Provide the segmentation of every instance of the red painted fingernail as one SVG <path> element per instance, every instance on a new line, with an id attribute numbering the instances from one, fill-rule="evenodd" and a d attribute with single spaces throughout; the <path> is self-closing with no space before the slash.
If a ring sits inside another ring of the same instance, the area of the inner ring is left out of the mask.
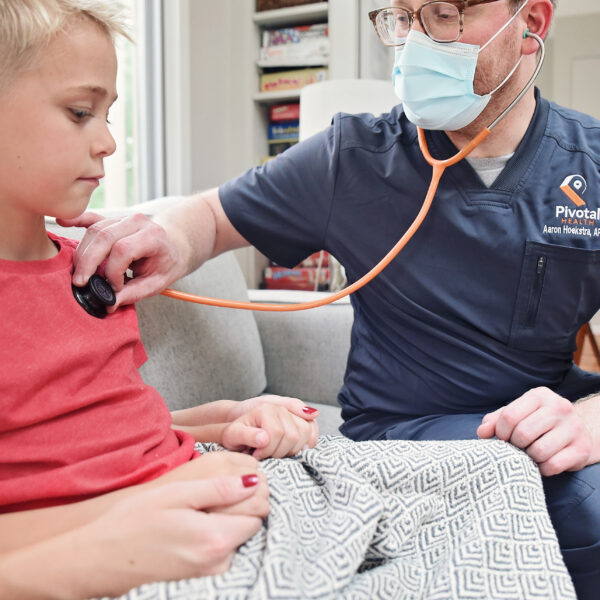
<path id="1" fill-rule="evenodd" d="M 317 409 L 310 407 L 307 406 L 302 409 L 305 414 L 311 415 L 317 412 L 318 409 Z"/>
<path id="2" fill-rule="evenodd" d="M 245 475 L 241 477 L 243 485 L 246 488 L 255 486 L 259 483 L 259 479 L 258 475 L 252 474 L 248 474 L 250 475 Z"/>

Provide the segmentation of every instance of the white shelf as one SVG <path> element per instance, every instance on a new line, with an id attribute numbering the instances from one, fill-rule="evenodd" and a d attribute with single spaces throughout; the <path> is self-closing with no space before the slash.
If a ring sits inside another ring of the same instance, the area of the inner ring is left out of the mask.
<path id="1" fill-rule="evenodd" d="M 305 302 L 310 302 L 322 300 L 333 295 L 331 292 L 322 292 L 291 290 L 248 289 L 249 300 L 252 302 L 286 304 L 297 304 Z M 349 295 L 333 302 L 333 304 L 350 304 Z"/>
<path id="2" fill-rule="evenodd" d="M 294 68 L 328 66 L 329 62 L 329 58 L 318 58 L 298 59 L 285 59 L 265 61 L 260 60 L 256 62 L 259 68 Z"/>
<path id="3" fill-rule="evenodd" d="M 254 14 L 253 19 L 257 25 L 267 27 L 271 26 L 288 25 L 291 23 L 298 23 L 306 21 L 327 20 L 329 3 L 327 2 L 317 2 L 319 3 L 308 4 L 287 8 L 283 8 L 257 12 Z"/>
<path id="4" fill-rule="evenodd" d="M 295 101 L 299 100 L 300 94 L 300 89 L 296 89 L 292 90 L 287 90 L 272 92 L 258 92 L 253 95 L 253 101 L 264 104 L 269 104 L 273 103 L 293 100 Z"/>

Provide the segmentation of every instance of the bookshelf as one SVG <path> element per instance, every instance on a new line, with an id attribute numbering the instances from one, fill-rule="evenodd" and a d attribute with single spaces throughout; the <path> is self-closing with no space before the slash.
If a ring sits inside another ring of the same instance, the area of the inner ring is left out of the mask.
<path id="1" fill-rule="evenodd" d="M 329 14 L 329 2 L 319 2 L 312 4 L 308 4 L 291 7 L 258 12 L 254 12 L 253 21 L 258 30 L 258 47 L 260 47 L 260 37 L 263 30 L 306 25 L 317 23 L 327 23 Z M 287 58 L 278 62 L 274 61 L 268 62 L 257 60 L 257 66 L 259 73 L 264 69 L 275 68 L 287 69 L 307 67 L 329 67 L 329 59 L 317 58 L 291 59 Z M 289 90 L 276 92 L 255 92 L 253 96 L 254 101 L 263 104 L 269 104 L 284 101 L 297 101 L 301 90 Z"/>
<path id="2" fill-rule="evenodd" d="M 328 17 L 329 2 L 316 2 L 311 4 L 305 4 L 291 7 L 255 12 L 253 19 L 255 24 L 265 27 L 278 27 L 283 25 L 287 25 L 293 22 L 297 24 L 303 24 L 320 21 L 326 21 Z"/>
<path id="3" fill-rule="evenodd" d="M 330 0 L 326 2 L 318 2 L 291 7 L 264 11 L 254 11 L 249 22 L 251 30 L 247 38 L 253 47 L 246 46 L 249 55 L 246 64 L 252 59 L 252 77 L 246 78 L 251 87 L 245 96 L 253 104 L 250 110 L 251 134 L 248 147 L 251 157 L 252 165 L 258 165 L 264 157 L 268 155 L 268 137 L 269 109 L 272 104 L 298 101 L 301 90 L 288 90 L 273 92 L 260 92 L 260 76 L 265 67 L 259 61 L 262 33 L 265 29 L 273 29 L 319 23 L 328 23 L 330 51 L 328 60 L 308 61 L 286 64 L 285 68 L 315 67 L 326 66 L 329 70 L 329 79 L 355 78 L 359 76 L 359 6 L 362 0 Z M 255 249 L 247 248 L 235 252 L 250 289 L 257 288 L 262 278 L 263 271 L 269 261 Z"/>
<path id="4" fill-rule="evenodd" d="M 329 65 L 329 79 L 359 78 L 360 21 L 365 21 L 366 8 L 358 6 L 367 0 L 332 0 L 271 11 L 256 11 L 256 0 L 220 0 L 216 2 L 178 0 L 164 3 L 166 19 L 165 44 L 166 89 L 165 94 L 167 125 L 165 129 L 168 163 L 167 179 L 169 195 L 180 195 L 215 187 L 257 165 L 268 152 L 268 137 L 269 106 L 274 102 L 287 102 L 297 96 L 287 92 L 264 98 L 259 92 L 259 80 L 261 69 L 257 64 L 261 42 L 261 30 L 287 24 L 319 21 L 328 23 L 330 44 Z M 267 260 L 255 250 L 250 248 L 235 251 L 249 288 L 257 287 Z"/>

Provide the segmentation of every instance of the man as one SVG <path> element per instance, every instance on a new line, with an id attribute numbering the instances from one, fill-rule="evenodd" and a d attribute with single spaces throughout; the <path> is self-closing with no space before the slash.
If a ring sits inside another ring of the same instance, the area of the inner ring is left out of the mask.
<path id="1" fill-rule="evenodd" d="M 600 405 L 600 377 L 582 372 L 571 363 L 577 329 L 600 308 L 600 280 L 593 269 L 600 259 L 600 239 L 583 223 L 595 220 L 594 190 L 600 183 L 600 124 L 593 119 L 546 102 L 532 87 L 468 159 L 446 170 L 428 218 L 401 254 L 383 273 L 352 297 L 355 317 L 345 382 L 338 396 L 345 422 L 341 431 L 353 439 L 459 439 L 496 436 L 523 449 L 537 462 L 544 479 L 547 504 L 580 599 L 594 597 L 600 580 Z M 81 247 L 73 282 L 81 285 L 108 254 L 106 273 L 122 304 L 156 293 L 215 254 L 251 243 L 276 262 L 291 266 L 318 249 L 327 249 L 343 264 L 350 282 L 362 276 L 395 244 L 415 216 L 426 193 L 432 171 L 417 147 L 415 123 L 423 126 L 433 156 L 450 157 L 490 123 L 517 97 L 535 71 L 539 46 L 530 33 L 545 38 L 550 26 L 555 2 L 551 0 L 499 0 L 436 2 L 405 0 L 372 17 L 382 41 L 397 47 L 393 83 L 404 104 L 382 118 L 335 116 L 332 127 L 288 151 L 280 157 L 218 188 L 194 197 L 151 222 L 141 216 L 113 222 L 91 215 L 76 223 L 91 226 Z M 132 262 L 136 278 L 123 286 L 123 274 Z"/>

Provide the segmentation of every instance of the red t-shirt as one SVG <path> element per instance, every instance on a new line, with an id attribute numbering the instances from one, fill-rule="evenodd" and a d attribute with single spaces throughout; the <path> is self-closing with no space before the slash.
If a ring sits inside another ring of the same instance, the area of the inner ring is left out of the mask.
<path id="1" fill-rule="evenodd" d="M 0 353 L 0 512 L 29 509 L 71 502 L 153 479 L 194 457 L 194 439 L 186 433 L 172 431 L 169 411 L 157 391 L 143 382 L 137 369 L 147 358 L 139 334 L 136 313 L 132 306 L 121 309 L 101 320 L 90 315 L 74 300 L 70 284 L 76 242 L 48 234 L 60 247 L 59 255 L 48 260 L 20 262 L 0 260 L 0 296 L 1 300 Z"/>

